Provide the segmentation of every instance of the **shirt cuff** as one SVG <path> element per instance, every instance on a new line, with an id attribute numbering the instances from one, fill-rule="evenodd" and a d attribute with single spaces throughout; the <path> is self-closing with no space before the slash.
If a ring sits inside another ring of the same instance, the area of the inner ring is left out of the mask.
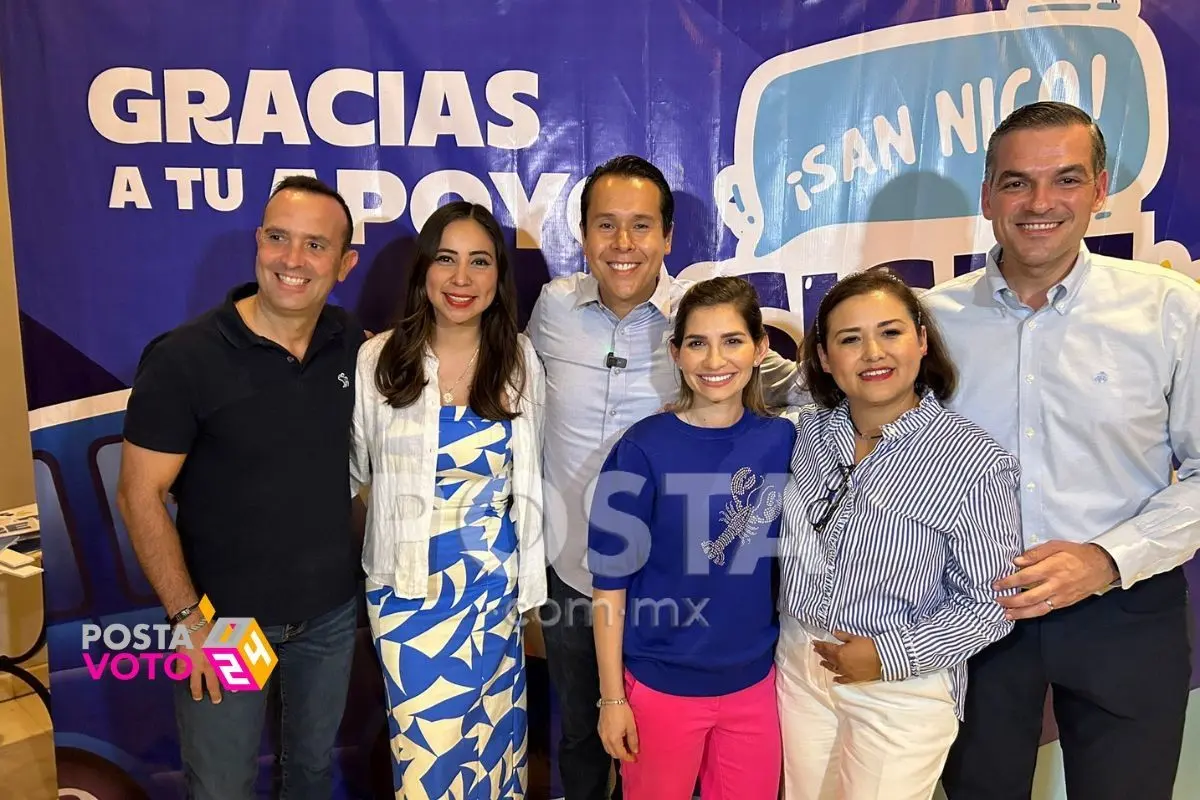
<path id="1" fill-rule="evenodd" d="M 1147 540 L 1132 520 L 1121 524 L 1093 539 L 1091 543 L 1097 545 L 1107 552 L 1115 564 L 1119 573 L 1117 581 L 1101 590 L 1100 595 L 1115 587 L 1129 588 L 1136 583 L 1157 574 L 1158 570 L 1146 562 L 1145 552 Z"/>
<path id="2" fill-rule="evenodd" d="M 882 665 L 881 676 L 884 681 L 899 681 L 912 677 L 915 673 L 915 667 L 911 653 L 912 649 L 910 644 L 906 639 L 904 632 L 900 630 L 891 630 L 873 638 Z"/>

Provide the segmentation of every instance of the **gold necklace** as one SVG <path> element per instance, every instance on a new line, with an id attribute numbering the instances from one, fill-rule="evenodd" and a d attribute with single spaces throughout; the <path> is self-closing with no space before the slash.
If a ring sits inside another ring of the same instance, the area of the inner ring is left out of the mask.
<path id="1" fill-rule="evenodd" d="M 849 419 L 853 430 L 857 438 L 863 441 L 868 442 L 877 441 L 883 437 L 882 426 L 881 427 L 880 433 L 872 435 L 863 434 L 859 429 L 848 409 L 847 410 L 847 416 Z M 901 416 L 919 407 L 921 398 L 917 397 L 915 403 L 908 409 L 899 416 Z"/>
<path id="2" fill-rule="evenodd" d="M 866 435 L 861 432 L 854 421 L 852 416 L 850 416 L 850 421 L 855 434 L 860 439 L 864 441 L 875 441 L 881 439 L 883 435 L 882 432 L 874 435 Z"/>
<path id="3" fill-rule="evenodd" d="M 444 405 L 449 405 L 453 403 L 454 391 L 458 386 L 474 364 L 479 352 L 478 345 L 471 358 L 462 372 L 449 390 L 445 391 L 442 395 L 442 400 Z"/>

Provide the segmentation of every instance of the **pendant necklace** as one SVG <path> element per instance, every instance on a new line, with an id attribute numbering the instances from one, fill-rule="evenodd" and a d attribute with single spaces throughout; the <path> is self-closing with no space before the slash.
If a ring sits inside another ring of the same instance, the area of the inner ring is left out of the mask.
<path id="1" fill-rule="evenodd" d="M 477 347 L 470 360 L 458 378 L 450 388 L 442 394 L 442 400 L 444 405 L 448 405 L 452 404 L 455 390 L 474 364 L 479 352 L 479 348 Z"/>

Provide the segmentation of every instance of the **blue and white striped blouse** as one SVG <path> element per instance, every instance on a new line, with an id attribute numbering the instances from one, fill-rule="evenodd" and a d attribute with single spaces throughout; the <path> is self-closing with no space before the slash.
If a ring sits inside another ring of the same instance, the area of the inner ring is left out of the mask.
<path id="1" fill-rule="evenodd" d="M 840 630 L 874 639 L 882 661 L 882 678 L 891 682 L 948 668 L 957 712 L 961 719 L 966 687 L 966 659 L 1010 632 L 1013 623 L 1006 621 L 992 583 L 1014 571 L 1013 561 L 1022 548 L 1018 500 L 1019 464 L 978 426 L 943 407 L 929 391 L 916 408 L 884 427 L 876 449 L 854 467 L 854 434 L 846 402 L 831 410 L 809 405 L 792 412 L 798 430 L 784 502 L 781 554 L 781 611 L 825 631 Z"/>

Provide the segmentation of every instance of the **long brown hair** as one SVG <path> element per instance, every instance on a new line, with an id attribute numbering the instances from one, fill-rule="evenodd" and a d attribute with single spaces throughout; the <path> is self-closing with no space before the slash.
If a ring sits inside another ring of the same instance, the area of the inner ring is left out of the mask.
<path id="1" fill-rule="evenodd" d="M 923 326 L 926 334 L 926 355 L 922 358 L 914 388 L 919 396 L 924 389 L 930 389 L 940 402 L 945 402 L 954 394 L 957 381 L 957 371 L 935 323 L 910 287 L 886 267 L 875 267 L 846 276 L 822 298 L 816 319 L 804 341 L 801 368 L 806 386 L 815 401 L 823 407 L 834 408 L 846 396 L 832 376 L 823 369 L 820 360 L 819 348 L 827 345 L 829 316 L 843 301 L 880 290 L 894 297 L 905 307 L 918 335 Z"/>
<path id="2" fill-rule="evenodd" d="M 491 304 L 482 313 L 478 365 L 470 387 L 470 407 L 481 417 L 492 420 L 510 420 L 520 415 L 514 403 L 510 406 L 507 394 L 510 387 L 518 393 L 523 391 L 526 374 L 525 363 L 518 339 L 517 293 L 501 228 L 489 210 L 482 206 L 464 201 L 454 201 L 439 208 L 429 217 L 417 237 L 415 258 L 410 274 L 398 323 L 382 349 L 376 370 L 376 386 L 393 408 L 404 408 L 417 401 L 428 381 L 423 367 L 426 349 L 435 332 L 435 312 L 426 290 L 426 275 L 440 247 L 444 230 L 453 222 L 470 218 L 486 231 L 494 246 L 498 275 L 496 294 Z"/>
<path id="3" fill-rule="evenodd" d="M 683 347 L 688 319 L 693 310 L 729 304 L 742 317 L 751 338 L 756 346 L 767 338 L 757 294 L 753 286 L 742 278 L 731 276 L 721 276 L 696 283 L 686 291 L 676 311 L 672 343 L 677 351 Z M 763 397 L 760 367 L 755 365 L 749 380 L 742 390 L 742 403 L 745 408 L 761 416 L 767 416 L 769 412 Z M 680 387 L 675 407 L 680 410 L 689 410 L 695 401 L 694 392 L 680 373 Z"/>

